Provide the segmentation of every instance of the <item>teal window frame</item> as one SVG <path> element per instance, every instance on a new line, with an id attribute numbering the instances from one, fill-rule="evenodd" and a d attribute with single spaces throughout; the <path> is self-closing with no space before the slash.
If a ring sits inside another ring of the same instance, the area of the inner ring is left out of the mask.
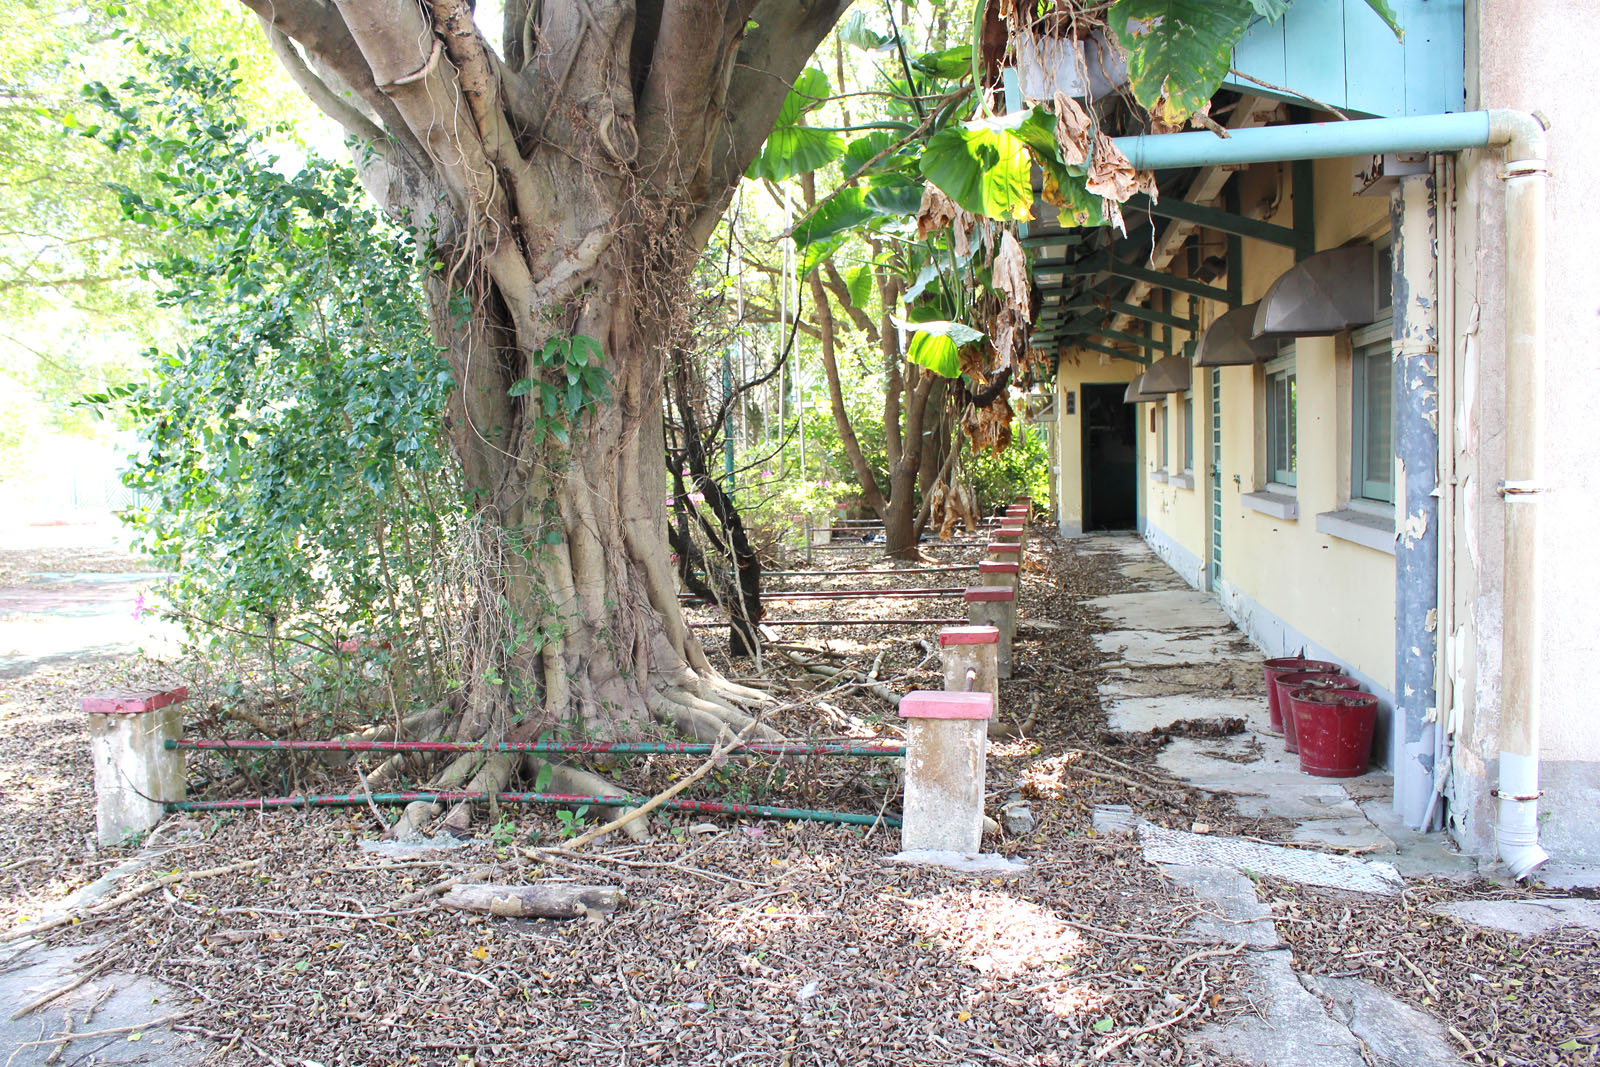
<path id="1" fill-rule="evenodd" d="M 1160 403 L 1159 418 L 1159 437 L 1158 470 L 1166 471 L 1169 460 L 1169 410 L 1168 397 L 1164 395 Z"/>
<path id="2" fill-rule="evenodd" d="M 1186 472 L 1192 472 L 1194 467 L 1194 408 L 1193 391 L 1183 393 L 1182 408 L 1183 432 L 1182 465 L 1181 469 Z"/>
<path id="3" fill-rule="evenodd" d="M 1352 336 L 1352 401 L 1350 498 L 1392 505 L 1394 501 L 1393 400 L 1393 363 L 1392 322 L 1385 321 L 1355 332 Z"/>
<path id="4" fill-rule="evenodd" d="M 1266 413 L 1267 475 L 1269 482 L 1290 486 L 1297 486 L 1297 386 L 1294 345 L 1290 344 L 1280 348 L 1280 355 L 1266 365 Z"/>

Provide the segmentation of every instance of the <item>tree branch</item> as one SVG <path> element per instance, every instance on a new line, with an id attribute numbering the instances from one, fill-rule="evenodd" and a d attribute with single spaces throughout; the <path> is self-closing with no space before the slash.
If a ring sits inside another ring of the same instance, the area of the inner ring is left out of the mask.
<path id="1" fill-rule="evenodd" d="M 287 34 L 275 27 L 269 19 L 260 16 L 260 22 L 270 47 L 290 77 L 318 108 L 341 125 L 349 134 L 372 146 L 385 157 L 389 156 L 390 142 L 383 130 L 351 104 L 343 99 L 307 65 Z"/>

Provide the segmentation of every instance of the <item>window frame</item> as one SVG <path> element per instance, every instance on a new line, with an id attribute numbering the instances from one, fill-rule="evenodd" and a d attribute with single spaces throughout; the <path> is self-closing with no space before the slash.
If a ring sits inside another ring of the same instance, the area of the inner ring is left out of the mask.
<path id="1" fill-rule="evenodd" d="M 1289 342 L 1279 347 L 1279 355 L 1265 365 L 1266 476 L 1269 483 L 1293 488 L 1297 486 L 1298 455 L 1298 419 L 1296 353 L 1294 344 Z M 1283 402 L 1279 403 L 1279 388 L 1283 389 Z M 1281 445 L 1279 431 L 1280 425 L 1283 429 Z M 1280 454 L 1280 448 L 1287 451 L 1287 456 Z"/>
<path id="2" fill-rule="evenodd" d="M 1158 422 L 1158 471 L 1167 471 L 1170 453 L 1169 448 L 1169 395 L 1164 395 L 1160 403 Z"/>
<path id="3" fill-rule="evenodd" d="M 1351 332 L 1351 431 L 1349 497 L 1352 502 L 1393 507 L 1395 494 L 1393 424 L 1394 402 L 1393 377 L 1393 328 L 1391 319 Z M 1366 477 L 1372 444 L 1368 434 L 1368 413 L 1370 386 L 1373 365 L 1379 363 L 1383 366 L 1384 380 L 1388 381 L 1389 459 L 1387 482 L 1373 482 Z"/>
<path id="4" fill-rule="evenodd" d="M 1188 474 L 1194 471 L 1194 394 L 1192 389 L 1183 393 L 1180 407 L 1183 424 L 1182 456 L 1181 469 Z"/>

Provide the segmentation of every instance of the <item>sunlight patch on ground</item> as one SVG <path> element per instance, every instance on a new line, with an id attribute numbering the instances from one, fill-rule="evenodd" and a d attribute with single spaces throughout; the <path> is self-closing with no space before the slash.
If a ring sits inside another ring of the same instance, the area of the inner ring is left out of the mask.
<path id="1" fill-rule="evenodd" d="M 1062 966 L 1083 950 L 1083 938 L 1044 907 L 1003 894 L 974 889 L 967 893 L 949 892 L 933 898 L 906 901 L 907 925 L 978 972 L 997 978 L 1010 979 L 1031 971 Z"/>

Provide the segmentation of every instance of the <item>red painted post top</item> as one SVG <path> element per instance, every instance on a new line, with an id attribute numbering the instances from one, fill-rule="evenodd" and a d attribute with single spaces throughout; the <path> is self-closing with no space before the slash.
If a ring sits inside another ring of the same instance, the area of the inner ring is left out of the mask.
<path id="1" fill-rule="evenodd" d="M 993 717 L 993 697 L 988 691 L 962 692 L 926 691 L 914 691 L 906 694 L 899 703 L 899 716 L 908 718 L 959 720 L 985 720 Z"/>
<path id="2" fill-rule="evenodd" d="M 991 644 L 998 644 L 999 631 L 996 627 L 986 626 L 961 626 L 959 627 L 945 627 L 938 631 L 940 646 Z"/>
<path id="3" fill-rule="evenodd" d="M 91 714 L 141 714 L 187 700 L 187 687 L 180 686 L 169 690 L 107 690 L 85 696 L 81 703 L 82 711 Z"/>
<path id="4" fill-rule="evenodd" d="M 998 602 L 1015 600 L 1015 591 L 1009 586 L 977 586 L 966 588 L 963 599 L 967 602 Z"/>
<path id="5" fill-rule="evenodd" d="M 1019 572 L 1019 564 L 1015 562 L 1006 562 L 994 560 L 985 560 L 978 564 L 979 574 L 1005 574 L 1014 575 Z"/>
<path id="6" fill-rule="evenodd" d="M 992 541 L 987 546 L 987 551 L 992 554 L 1018 554 L 1020 551 L 1020 544 L 1013 542 L 1009 543 Z"/>

